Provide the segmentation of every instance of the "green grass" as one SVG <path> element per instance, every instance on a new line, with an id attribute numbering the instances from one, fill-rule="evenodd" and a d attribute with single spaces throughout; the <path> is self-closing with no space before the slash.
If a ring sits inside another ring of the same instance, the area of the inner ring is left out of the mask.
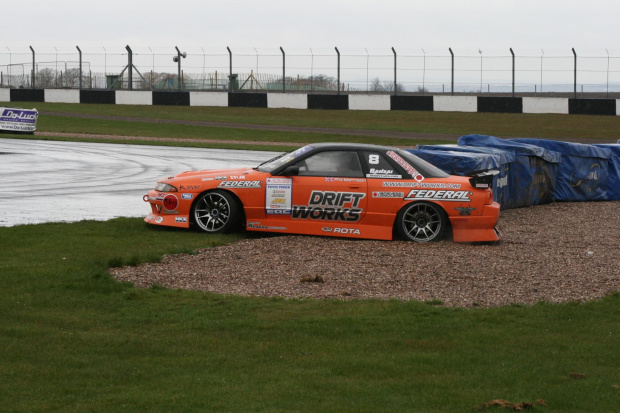
<path id="1" fill-rule="evenodd" d="M 183 230 L 149 228 L 139 219 L 122 218 L 104 222 L 90 221 L 0 228 L 0 352 L 0 404 L 8 411 L 262 411 L 266 412 L 315 411 L 426 411 L 465 412 L 496 398 L 514 402 L 544 400 L 548 407 L 535 407 L 540 411 L 615 411 L 619 399 L 620 347 L 620 294 L 585 304 L 539 304 L 533 307 L 512 306 L 490 309 L 446 309 L 436 299 L 428 303 L 374 300 L 346 302 L 333 300 L 245 298 L 155 287 L 144 290 L 111 279 L 107 266 L 156 261 L 165 253 L 191 252 L 196 249 L 234 242 L 239 236 L 214 237 Z M 571 379 L 569 373 L 585 373 L 586 379 Z"/>
<path id="2" fill-rule="evenodd" d="M 434 143 L 447 141 L 385 138 L 349 135 L 302 132 L 280 132 L 198 126 L 159 124 L 121 120 L 82 119 L 59 115 L 48 115 L 44 113 L 74 113 L 90 115 L 127 116 L 134 118 L 203 121 L 284 126 L 315 127 L 360 130 L 428 133 L 463 135 L 472 133 L 487 134 L 502 137 L 533 137 L 565 139 L 615 143 L 620 129 L 620 117 L 614 116 L 567 115 L 547 114 L 515 114 L 401 111 L 345 111 L 206 107 L 144 106 L 102 105 L 17 102 L 21 107 L 36 107 L 42 114 L 39 119 L 38 131 L 105 134 L 121 134 L 127 136 L 142 136 L 233 140 L 248 141 L 248 145 L 252 145 L 252 141 L 299 142 L 339 141 L 372 143 L 394 145 L 409 145 Z M 190 144 L 194 146 L 213 146 L 213 144 Z"/>

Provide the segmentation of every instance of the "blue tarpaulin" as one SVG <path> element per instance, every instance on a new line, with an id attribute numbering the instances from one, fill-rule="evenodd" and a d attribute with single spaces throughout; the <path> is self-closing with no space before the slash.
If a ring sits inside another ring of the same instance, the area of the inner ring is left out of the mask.
<path id="1" fill-rule="evenodd" d="M 515 160 L 515 156 L 513 152 L 495 148 L 488 148 L 467 146 L 451 145 L 418 145 L 417 149 L 426 151 L 443 152 L 453 152 L 455 156 L 465 157 L 470 154 L 477 154 L 490 155 L 497 158 L 498 162 L 497 167 L 489 168 L 498 170 L 499 174 L 493 177 L 493 192 L 494 200 L 499 203 L 502 209 L 506 209 L 511 202 L 509 183 L 511 171 L 511 165 Z M 442 165 L 447 160 L 439 159 L 434 161 L 427 159 L 430 162 L 452 174 L 457 175 L 464 175 L 466 171 L 453 168 L 449 171 L 445 169 Z M 450 160 L 450 165 L 461 166 L 455 162 Z"/>
<path id="2" fill-rule="evenodd" d="M 610 150 L 611 154 L 608 165 L 608 173 L 607 200 L 620 200 L 620 140 L 618 144 L 596 144 L 592 146 L 603 148 Z"/>
<path id="3" fill-rule="evenodd" d="M 609 161 L 611 157 L 611 150 L 584 144 L 541 139 L 519 138 L 510 141 L 538 146 L 561 154 L 561 162 L 557 170 L 554 195 L 555 201 L 600 201 L 607 200 Z"/>
<path id="4" fill-rule="evenodd" d="M 548 150 L 538 146 L 518 142 L 511 140 L 504 140 L 496 137 L 484 135 L 466 135 L 459 138 L 458 146 L 471 146 L 485 148 L 495 148 L 511 152 L 515 155 L 515 159 L 512 163 L 508 177 L 508 185 L 510 189 L 509 196 L 505 201 L 505 208 L 515 208 L 543 204 L 552 202 L 554 193 L 557 167 L 561 160 L 561 155 L 557 152 Z"/>

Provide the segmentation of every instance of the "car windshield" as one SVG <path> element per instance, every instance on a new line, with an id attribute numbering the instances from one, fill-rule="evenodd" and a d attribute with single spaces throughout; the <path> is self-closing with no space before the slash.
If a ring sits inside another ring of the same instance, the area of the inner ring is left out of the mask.
<path id="1" fill-rule="evenodd" d="M 313 146 L 308 145 L 298 149 L 294 151 L 281 154 L 259 165 L 256 169 L 262 172 L 270 172 L 281 166 L 286 163 L 313 149 Z"/>

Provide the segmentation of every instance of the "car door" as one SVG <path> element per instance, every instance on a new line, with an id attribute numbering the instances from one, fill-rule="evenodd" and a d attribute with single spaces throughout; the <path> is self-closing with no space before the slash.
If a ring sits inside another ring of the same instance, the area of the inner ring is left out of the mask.
<path id="1" fill-rule="evenodd" d="M 299 174 L 291 177 L 273 177 L 267 183 L 266 213 L 271 219 L 275 218 L 288 221 L 297 225 L 308 224 L 335 223 L 350 224 L 359 223 L 365 216 L 367 205 L 367 184 L 357 151 L 352 150 L 339 150 L 318 152 L 296 163 L 295 166 L 299 167 Z"/>

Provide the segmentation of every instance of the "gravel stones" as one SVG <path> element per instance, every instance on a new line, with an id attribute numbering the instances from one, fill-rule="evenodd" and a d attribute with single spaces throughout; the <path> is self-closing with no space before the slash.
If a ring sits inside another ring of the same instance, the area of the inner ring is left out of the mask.
<path id="1" fill-rule="evenodd" d="M 484 244 L 456 244 L 449 239 L 432 243 L 418 243 L 403 241 L 352 240 L 342 238 L 257 234 L 232 245 L 200 250 L 194 255 L 179 254 L 164 257 L 161 263 L 111 269 L 117 279 L 134 283 L 138 287 L 146 288 L 152 285 L 246 296 L 278 296 L 291 298 L 370 299 L 392 299 L 429 301 L 455 307 L 486 307 L 513 304 L 532 305 L 539 301 L 558 302 L 594 300 L 620 290 L 620 202 L 557 203 L 502 211 L 498 226 L 503 235 L 501 242 Z"/>

